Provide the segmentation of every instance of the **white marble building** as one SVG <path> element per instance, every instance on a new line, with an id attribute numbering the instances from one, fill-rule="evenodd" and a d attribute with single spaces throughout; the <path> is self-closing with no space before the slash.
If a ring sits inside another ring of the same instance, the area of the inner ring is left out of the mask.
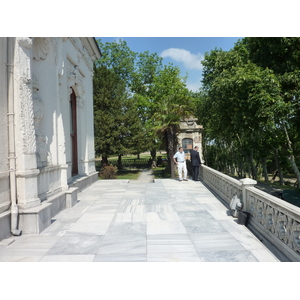
<path id="1" fill-rule="evenodd" d="M 94 38 L 44 38 L 10 38 L 0 37 L 0 127 L 0 240 L 13 234 L 38 233 L 51 224 L 51 218 L 64 208 L 72 206 L 77 201 L 77 192 L 98 179 L 94 164 L 93 91 L 93 61 L 100 58 L 101 53 Z"/>

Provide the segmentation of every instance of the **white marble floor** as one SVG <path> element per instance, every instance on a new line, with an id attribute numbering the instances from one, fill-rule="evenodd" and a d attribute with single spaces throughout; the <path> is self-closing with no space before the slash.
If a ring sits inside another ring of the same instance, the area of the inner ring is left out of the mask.
<path id="1" fill-rule="evenodd" d="M 236 219 L 231 217 L 226 207 L 200 182 L 189 181 L 185 182 L 169 179 L 158 179 L 153 183 L 140 181 L 116 180 L 100 180 L 82 192 L 78 196 L 78 203 L 73 207 L 64 210 L 54 217 L 52 224 L 39 235 L 23 235 L 19 237 L 11 237 L 2 242 L 0 246 L 0 261 L 81 262 L 274 262 L 278 261 L 274 256 L 245 226 L 237 224 Z"/>

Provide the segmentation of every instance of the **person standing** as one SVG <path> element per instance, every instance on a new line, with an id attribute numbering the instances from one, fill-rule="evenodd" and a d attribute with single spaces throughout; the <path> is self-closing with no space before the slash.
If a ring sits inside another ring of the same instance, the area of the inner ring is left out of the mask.
<path id="1" fill-rule="evenodd" d="M 184 172 L 184 176 L 183 180 L 186 181 L 188 181 L 187 176 L 187 172 L 186 161 L 185 154 L 182 147 L 179 147 L 178 151 L 177 151 L 173 157 L 173 159 L 178 168 L 179 181 L 181 182 L 182 180 L 182 171 Z M 177 162 L 176 160 L 177 158 Z"/>
<path id="2" fill-rule="evenodd" d="M 198 176 L 199 178 L 199 167 L 201 164 L 200 156 L 198 150 L 198 146 L 196 146 L 195 145 L 194 150 L 191 151 L 191 162 L 193 170 L 193 180 L 195 181 L 199 181 Z"/>

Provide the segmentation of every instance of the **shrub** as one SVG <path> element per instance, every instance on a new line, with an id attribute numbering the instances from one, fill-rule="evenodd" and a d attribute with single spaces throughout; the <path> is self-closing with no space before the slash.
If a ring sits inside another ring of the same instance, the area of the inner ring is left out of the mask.
<path id="1" fill-rule="evenodd" d="M 118 171 L 118 168 L 114 166 L 110 165 L 103 167 L 101 171 L 100 172 L 100 177 L 103 179 L 116 179 L 116 175 Z"/>

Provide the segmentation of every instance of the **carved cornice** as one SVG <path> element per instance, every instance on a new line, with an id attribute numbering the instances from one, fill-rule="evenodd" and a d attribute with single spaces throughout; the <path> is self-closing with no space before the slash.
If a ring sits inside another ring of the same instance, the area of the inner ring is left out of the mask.
<path id="1" fill-rule="evenodd" d="M 49 38 L 45 37 L 36 37 L 34 38 L 33 47 L 33 59 L 36 61 L 44 60 L 46 59 L 49 52 Z"/>
<path id="2" fill-rule="evenodd" d="M 79 61 L 82 58 L 85 62 L 88 67 L 92 72 L 93 68 L 93 61 L 89 53 L 86 48 L 81 41 L 81 39 L 77 37 L 71 37 L 70 39 L 75 47 L 78 51 L 81 54 L 77 57 Z"/>
<path id="3" fill-rule="evenodd" d="M 74 65 L 68 58 L 67 60 L 67 70 L 68 84 L 71 88 L 72 85 L 75 88 L 76 92 L 77 106 L 79 107 L 83 107 L 84 103 L 85 91 L 84 77 L 82 73 L 80 71 L 77 65 Z"/>

